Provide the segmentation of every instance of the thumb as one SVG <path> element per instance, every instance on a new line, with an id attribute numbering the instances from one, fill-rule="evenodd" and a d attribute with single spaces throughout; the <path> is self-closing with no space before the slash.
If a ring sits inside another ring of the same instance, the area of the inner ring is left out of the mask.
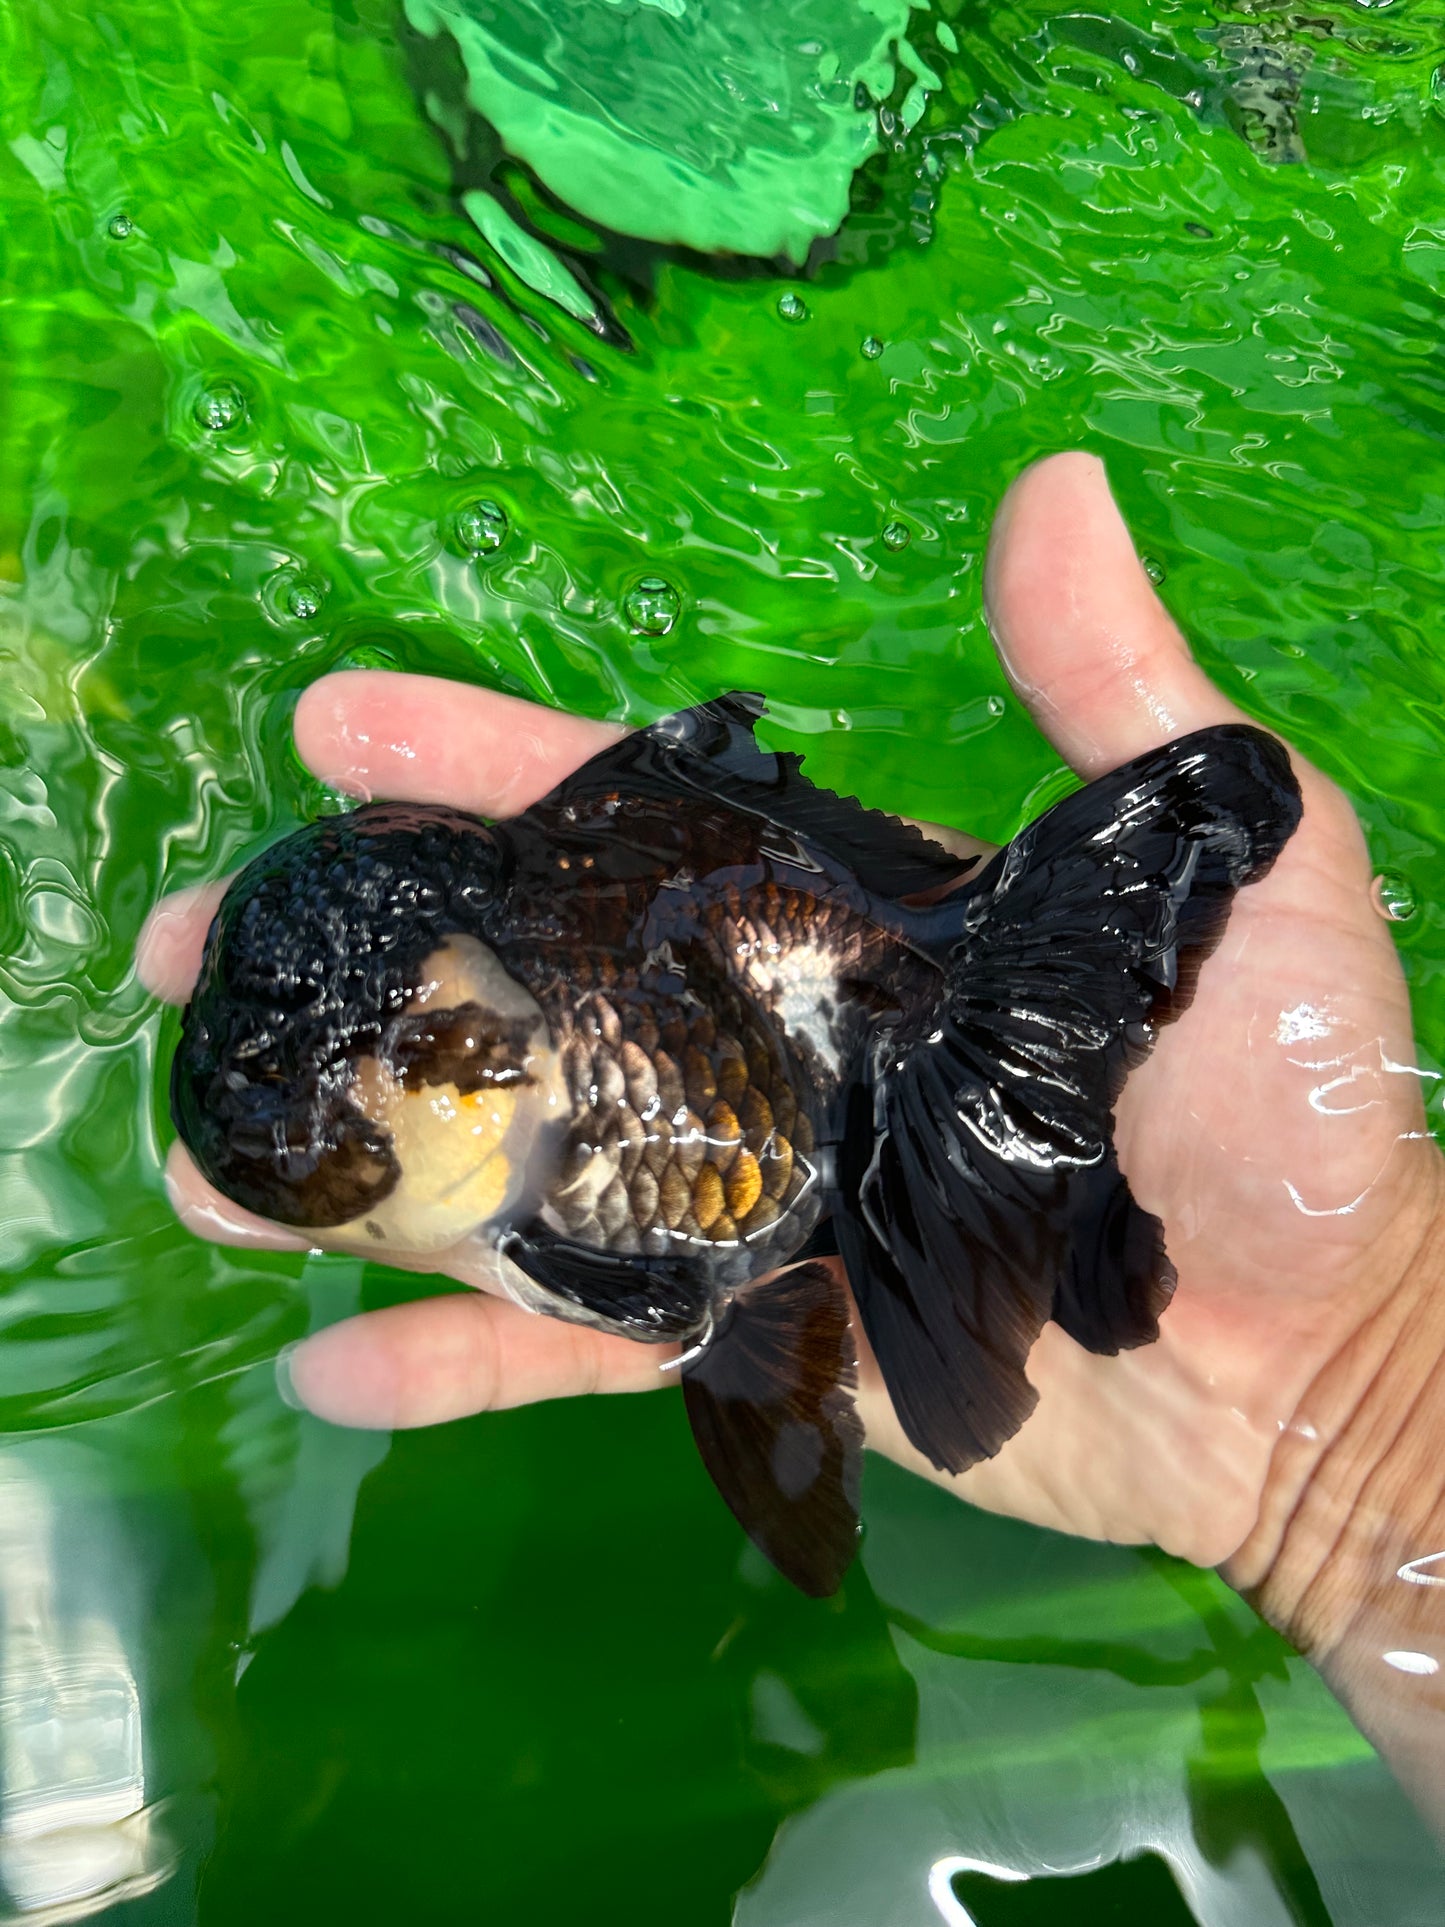
<path id="1" fill-rule="evenodd" d="M 1204 726 L 1244 719 L 1241 712 L 1211 683 L 1153 590 L 1110 492 L 1102 461 L 1075 451 L 1047 458 L 1027 469 L 1010 487 L 993 524 L 985 577 L 985 605 L 1001 663 L 1043 733 L 1078 772 L 1091 778 L 1182 734 Z"/>

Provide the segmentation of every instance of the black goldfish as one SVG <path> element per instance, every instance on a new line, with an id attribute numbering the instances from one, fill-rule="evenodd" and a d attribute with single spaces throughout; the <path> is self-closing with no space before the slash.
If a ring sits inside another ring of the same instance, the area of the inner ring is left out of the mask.
<path id="1" fill-rule="evenodd" d="M 998 1451 L 1033 1408 L 1026 1358 L 1050 1317 L 1094 1353 L 1149 1343 L 1175 1283 L 1158 1220 L 1133 1201 L 1112 1149 L 1112 1110 L 1128 1070 L 1190 998 L 1198 967 L 1221 935 L 1234 891 L 1267 871 L 1300 818 L 1299 791 L 1282 746 L 1250 726 L 1208 728 L 1138 758 L 1052 807 L 980 870 L 897 820 L 811 786 L 794 755 L 766 752 L 752 735 L 761 702 L 733 695 L 664 720 L 608 748 L 519 817 L 494 825 L 448 808 L 376 804 L 310 825 L 258 857 L 232 882 L 213 924 L 171 1075 L 174 1120 L 204 1174 L 243 1207 L 380 1259 L 486 1238 L 513 1293 L 536 1310 L 683 1348 L 680 1374 L 696 1443 L 725 1500 L 769 1559 L 810 1594 L 835 1590 L 856 1549 L 861 1441 L 847 1295 L 820 1256 L 838 1254 L 904 1432 L 936 1466 L 956 1472 Z"/>

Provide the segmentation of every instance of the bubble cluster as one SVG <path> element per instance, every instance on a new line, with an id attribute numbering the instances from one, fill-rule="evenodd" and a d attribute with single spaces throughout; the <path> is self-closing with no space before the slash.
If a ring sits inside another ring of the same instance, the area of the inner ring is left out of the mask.
<path id="1" fill-rule="evenodd" d="M 110 238 L 117 240 L 123 240 L 129 237 L 134 230 L 134 224 L 130 216 L 123 212 L 118 212 L 109 220 L 106 231 Z"/>
<path id="2" fill-rule="evenodd" d="M 871 334 L 863 339 L 861 346 L 861 351 L 864 357 L 871 360 L 877 360 L 883 353 L 885 344 L 878 336 Z"/>
<path id="3" fill-rule="evenodd" d="M 804 301 L 796 292 L 790 290 L 781 295 L 777 304 L 777 311 L 782 318 L 791 321 L 800 321 L 806 318 L 808 310 Z"/>
<path id="4" fill-rule="evenodd" d="M 1372 885 L 1372 897 L 1376 909 L 1381 916 L 1392 922 L 1408 922 L 1416 916 L 1418 909 L 1418 900 L 1408 880 L 1395 872 L 1385 872 L 1376 876 Z"/>
<path id="5" fill-rule="evenodd" d="M 650 575 L 642 578 L 628 593 L 624 601 L 624 610 L 630 627 L 634 633 L 651 636 L 665 636 L 673 629 L 681 610 L 681 599 L 676 589 L 662 577 Z"/>
<path id="6" fill-rule="evenodd" d="M 509 531 L 509 523 L 505 512 L 497 502 L 489 499 L 481 499 L 463 506 L 452 519 L 452 534 L 455 545 L 464 556 L 473 557 L 494 553 L 503 543 Z"/>
<path id="7" fill-rule="evenodd" d="M 889 550 L 896 552 L 907 547 L 911 539 L 911 532 L 904 523 L 895 520 L 886 524 L 882 531 L 882 541 Z"/>
<path id="8" fill-rule="evenodd" d="M 222 434 L 244 422 L 247 412 L 246 398 L 239 386 L 228 380 L 220 380 L 203 389 L 195 401 L 193 412 L 197 424 L 206 431 L 215 434 Z"/>

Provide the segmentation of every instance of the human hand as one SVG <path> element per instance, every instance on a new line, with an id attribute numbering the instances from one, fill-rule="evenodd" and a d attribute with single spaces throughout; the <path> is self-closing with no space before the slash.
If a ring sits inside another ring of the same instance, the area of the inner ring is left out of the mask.
<path id="1" fill-rule="evenodd" d="M 1155 1345 L 1111 1359 L 1086 1354 L 1056 1326 L 1046 1326 L 1029 1360 L 1040 1401 L 1025 1427 L 995 1458 L 952 1480 L 935 1473 L 906 1444 L 863 1346 L 861 1401 L 871 1444 L 983 1505 L 1074 1533 L 1155 1543 L 1203 1565 L 1227 1559 L 1254 1528 L 1276 1450 L 1309 1390 L 1413 1285 L 1413 1263 L 1440 1211 L 1440 1160 L 1425 1131 L 1404 982 L 1386 926 L 1371 904 L 1371 872 L 1359 826 L 1342 794 L 1297 758 L 1306 813 L 1270 876 L 1239 894 L 1222 945 L 1203 970 L 1195 1003 L 1130 1078 L 1117 1112 L 1120 1161 L 1141 1206 L 1161 1216 L 1180 1283 Z M 1085 778 L 1199 726 L 1238 719 L 1238 712 L 1205 678 L 1147 582 L 1094 460 L 1074 454 L 1037 465 L 1011 489 L 995 524 L 986 588 L 1003 665 L 1045 733 Z M 640 1389 L 661 1383 L 659 1349 L 525 1313 L 497 1296 L 470 1293 L 425 1300 L 352 1319 L 312 1338 L 290 1359 L 291 1384 L 302 1403 L 338 1423 L 408 1426 L 579 1391 Z M 295 721 L 299 753 L 326 782 L 359 794 L 444 802 L 498 817 L 525 807 L 616 733 L 494 694 L 427 679 L 358 671 L 326 678 L 303 696 Z M 182 1000 L 192 985 L 220 885 L 170 901 L 155 914 L 142 942 L 141 972 L 159 994 Z M 179 1212 L 201 1234 L 300 1249 L 306 1240 L 250 1217 L 214 1194 L 178 1147 L 168 1170 Z M 490 1282 L 479 1254 L 444 1256 L 463 1283 Z"/>

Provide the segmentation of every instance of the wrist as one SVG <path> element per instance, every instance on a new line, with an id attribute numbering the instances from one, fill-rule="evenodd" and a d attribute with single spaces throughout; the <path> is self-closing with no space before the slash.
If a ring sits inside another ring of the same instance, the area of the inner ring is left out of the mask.
<path id="1" fill-rule="evenodd" d="M 1307 1655 L 1323 1665 L 1342 1642 L 1362 1598 L 1392 1584 L 1399 1566 L 1445 1550 L 1445 1315 L 1445 1174 L 1433 1153 L 1420 1228 L 1408 1242 L 1396 1276 L 1374 1295 L 1368 1313 L 1310 1383 L 1273 1454 L 1254 1528 L 1223 1568 L 1226 1577 Z"/>
<path id="2" fill-rule="evenodd" d="M 1430 1206 L 1397 1281 L 1388 1279 L 1358 1328 L 1311 1383 L 1274 1451 L 1255 1527 L 1221 1571 L 1313 1663 L 1407 1782 L 1435 1785 L 1427 1805 L 1438 1804 L 1438 1760 L 1445 1731 L 1445 1230 L 1440 1161 L 1432 1152 Z"/>

